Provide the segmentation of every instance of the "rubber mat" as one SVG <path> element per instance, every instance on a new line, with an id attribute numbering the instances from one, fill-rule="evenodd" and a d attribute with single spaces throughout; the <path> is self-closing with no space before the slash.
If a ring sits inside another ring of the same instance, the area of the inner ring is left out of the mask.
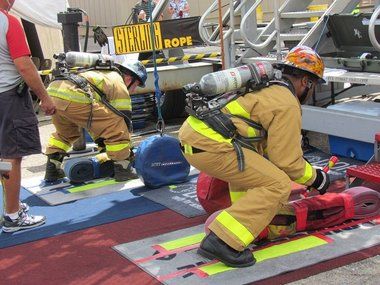
<path id="1" fill-rule="evenodd" d="M 338 157 L 339 161 L 335 165 L 329 172 L 330 180 L 333 181 L 344 178 L 347 168 L 352 167 L 350 166 L 361 165 L 365 162 L 343 157 Z M 310 148 L 304 151 L 304 156 L 313 166 L 322 167 L 328 164 L 331 154 L 326 153 L 314 147 L 310 147 Z"/>
<path id="2" fill-rule="evenodd" d="M 131 180 L 126 182 L 117 182 L 111 178 L 99 179 L 75 185 L 70 184 L 66 178 L 54 183 L 48 183 L 43 180 L 43 177 L 34 177 L 22 181 L 22 186 L 31 193 L 37 196 L 50 205 L 58 205 L 82 199 L 122 191 L 130 190 L 144 186 L 140 179 Z"/>
<path id="3" fill-rule="evenodd" d="M 131 180 L 124 182 L 117 182 L 111 178 L 107 178 L 97 179 L 83 183 L 74 185 L 70 184 L 69 180 L 65 178 L 53 183 L 49 183 L 45 182 L 42 176 L 34 177 L 22 180 L 22 185 L 26 190 L 35 195 L 50 205 L 58 205 L 86 198 L 122 191 L 130 191 L 134 189 L 138 189 L 137 193 L 150 191 L 149 190 L 140 179 Z M 147 194 L 147 198 L 153 201 L 158 201 L 159 204 L 162 199 L 159 197 L 149 197 L 159 195 L 159 193 L 165 193 L 167 188 L 174 188 L 178 186 L 170 186 L 166 187 L 164 186 L 155 190 L 151 194 Z M 192 167 L 190 173 L 191 176 L 199 173 L 199 171 Z M 162 204 L 166 206 L 163 202 Z"/>
<path id="4" fill-rule="evenodd" d="M 140 195 L 148 199 L 163 205 L 172 210 L 186 217 L 193 217 L 202 215 L 207 214 L 199 203 L 196 192 L 196 187 L 198 176 L 199 175 L 195 175 L 187 182 L 181 184 L 166 186 L 156 189 L 149 190 L 147 191 L 139 192 Z"/>
<path id="5" fill-rule="evenodd" d="M 216 260 L 211 261 L 202 257 L 195 252 L 204 235 L 203 225 L 197 226 L 142 240 L 118 245 L 112 248 L 164 284 L 173 285 L 184 285 L 189 284 L 206 285 L 215 284 L 222 285 L 245 284 L 273 277 L 287 272 L 296 270 L 378 245 L 380 244 L 380 221 L 378 216 L 376 219 L 356 221 L 339 226 L 308 234 L 304 233 L 294 237 L 257 246 L 252 246 L 252 251 L 258 262 L 254 266 L 239 269 L 228 267 Z"/>

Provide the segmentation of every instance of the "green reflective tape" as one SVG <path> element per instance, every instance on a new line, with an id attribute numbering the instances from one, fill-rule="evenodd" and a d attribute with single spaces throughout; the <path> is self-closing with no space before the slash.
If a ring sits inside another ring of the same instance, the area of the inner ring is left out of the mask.
<path id="1" fill-rule="evenodd" d="M 69 189 L 67 190 L 71 193 L 76 193 L 94 189 L 99 188 L 104 186 L 113 185 L 119 183 L 112 179 L 113 180 L 107 180 L 93 183 L 85 184 L 87 185 L 77 186 Z"/>
<path id="2" fill-rule="evenodd" d="M 253 254 L 256 259 L 256 263 L 270 259 L 306 250 L 323 245 L 329 243 L 325 239 L 313 235 L 280 244 L 274 245 L 254 252 Z M 200 266 L 198 269 L 203 272 L 210 276 L 230 270 L 236 269 L 235 268 L 229 267 L 220 262 L 204 266 Z"/>
<path id="3" fill-rule="evenodd" d="M 190 146 L 191 145 L 185 144 L 183 145 L 185 154 L 193 155 L 191 154 L 193 154 L 192 147 Z"/>
<path id="4" fill-rule="evenodd" d="M 172 250 L 188 246 L 195 244 L 200 243 L 203 238 L 205 237 L 205 233 L 201 233 L 197 234 L 189 236 L 175 240 L 167 242 L 158 245 L 167 250 Z"/>
<path id="5" fill-rule="evenodd" d="M 250 244 L 254 239 L 254 237 L 248 229 L 243 225 L 239 222 L 231 215 L 226 211 L 222 211 L 216 218 L 216 220 L 232 233 L 246 246 Z"/>
<path id="6" fill-rule="evenodd" d="M 232 203 L 236 202 L 238 200 L 246 194 L 248 192 L 242 191 L 237 192 L 233 191 L 230 191 L 230 198 Z"/>
<path id="7" fill-rule="evenodd" d="M 66 153 L 70 148 L 71 146 L 53 137 L 50 137 L 48 143 L 48 144 L 50 147 L 54 147 L 59 148 L 65 151 Z"/>
<path id="8" fill-rule="evenodd" d="M 250 114 L 237 102 L 239 101 L 234 100 L 226 105 L 226 107 L 229 111 L 230 113 L 234 115 L 238 115 L 243 117 L 247 119 L 250 119 Z"/>
<path id="9" fill-rule="evenodd" d="M 231 144 L 231 139 L 227 139 L 225 138 L 220 134 L 215 131 L 200 120 L 192 116 L 189 116 L 187 120 L 186 120 L 193 129 L 200 134 L 218 142 L 224 142 L 230 144 Z"/>
<path id="10" fill-rule="evenodd" d="M 77 91 L 73 91 L 69 89 L 56 89 L 51 87 L 47 89 L 48 93 L 51 97 L 54 97 L 69 101 L 78 103 L 89 104 L 92 102 L 90 98 L 82 91 L 78 89 Z M 96 93 L 96 95 L 94 95 L 94 98 L 99 101 L 99 97 Z"/>
<path id="11" fill-rule="evenodd" d="M 309 180 L 312 178 L 313 171 L 313 167 L 307 162 L 306 163 L 304 175 L 300 178 L 298 178 L 295 182 L 300 184 L 304 184 Z"/>
<path id="12" fill-rule="evenodd" d="M 107 145 L 106 146 L 106 151 L 115 152 L 120 151 L 126 148 L 130 147 L 130 143 L 125 143 L 123 144 Z"/>
<path id="13" fill-rule="evenodd" d="M 117 99 L 111 100 L 109 101 L 112 106 L 119 110 L 126 110 L 130 111 L 132 110 L 132 106 L 131 101 L 130 99 L 126 99 L 122 98 L 124 99 Z"/>

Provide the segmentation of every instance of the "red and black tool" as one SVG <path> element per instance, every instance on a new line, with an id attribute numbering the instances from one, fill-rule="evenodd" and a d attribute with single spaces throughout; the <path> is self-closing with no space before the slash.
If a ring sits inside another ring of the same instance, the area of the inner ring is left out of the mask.
<path id="1" fill-rule="evenodd" d="M 331 168 L 333 168 L 335 164 L 339 161 L 338 157 L 334 156 L 331 156 L 327 164 L 323 167 L 322 172 L 323 170 L 326 174 L 327 173 L 329 172 Z M 303 192 L 300 194 L 301 198 L 305 198 L 309 195 L 307 194 L 312 191 L 312 187 L 307 187 L 307 189 Z"/>

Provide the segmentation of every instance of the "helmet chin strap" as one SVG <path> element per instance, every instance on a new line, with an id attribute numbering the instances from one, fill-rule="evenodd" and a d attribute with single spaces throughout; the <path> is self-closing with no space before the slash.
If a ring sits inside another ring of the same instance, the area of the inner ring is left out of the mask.
<path id="1" fill-rule="evenodd" d="M 313 82 L 310 80 L 308 80 L 307 85 L 303 92 L 299 98 L 300 103 L 303 104 L 307 97 L 309 92 L 313 85 Z"/>
<path id="2" fill-rule="evenodd" d="M 136 80 L 133 76 L 132 79 L 130 83 L 127 87 L 128 91 L 133 84 L 134 84 L 137 79 Z"/>

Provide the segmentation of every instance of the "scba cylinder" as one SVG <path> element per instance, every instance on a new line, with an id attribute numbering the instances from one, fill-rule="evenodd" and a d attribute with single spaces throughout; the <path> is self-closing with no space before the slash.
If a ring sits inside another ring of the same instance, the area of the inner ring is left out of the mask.
<path id="1" fill-rule="evenodd" d="M 262 83 L 266 80 L 270 80 L 274 78 L 275 71 L 270 62 L 257 62 L 255 63 L 249 64 L 216 72 L 210 73 L 203 76 L 200 81 L 199 84 L 200 91 L 206 96 L 213 96 L 242 88 L 246 86 L 249 80 L 254 80 L 254 84 L 258 85 Z"/>
<path id="2" fill-rule="evenodd" d="M 71 67 L 82 67 L 87 68 L 94 67 L 98 65 L 106 64 L 108 62 L 113 62 L 113 58 L 111 56 L 107 55 L 100 54 L 96 54 L 81 52 L 67 52 L 65 58 L 67 65 Z"/>

